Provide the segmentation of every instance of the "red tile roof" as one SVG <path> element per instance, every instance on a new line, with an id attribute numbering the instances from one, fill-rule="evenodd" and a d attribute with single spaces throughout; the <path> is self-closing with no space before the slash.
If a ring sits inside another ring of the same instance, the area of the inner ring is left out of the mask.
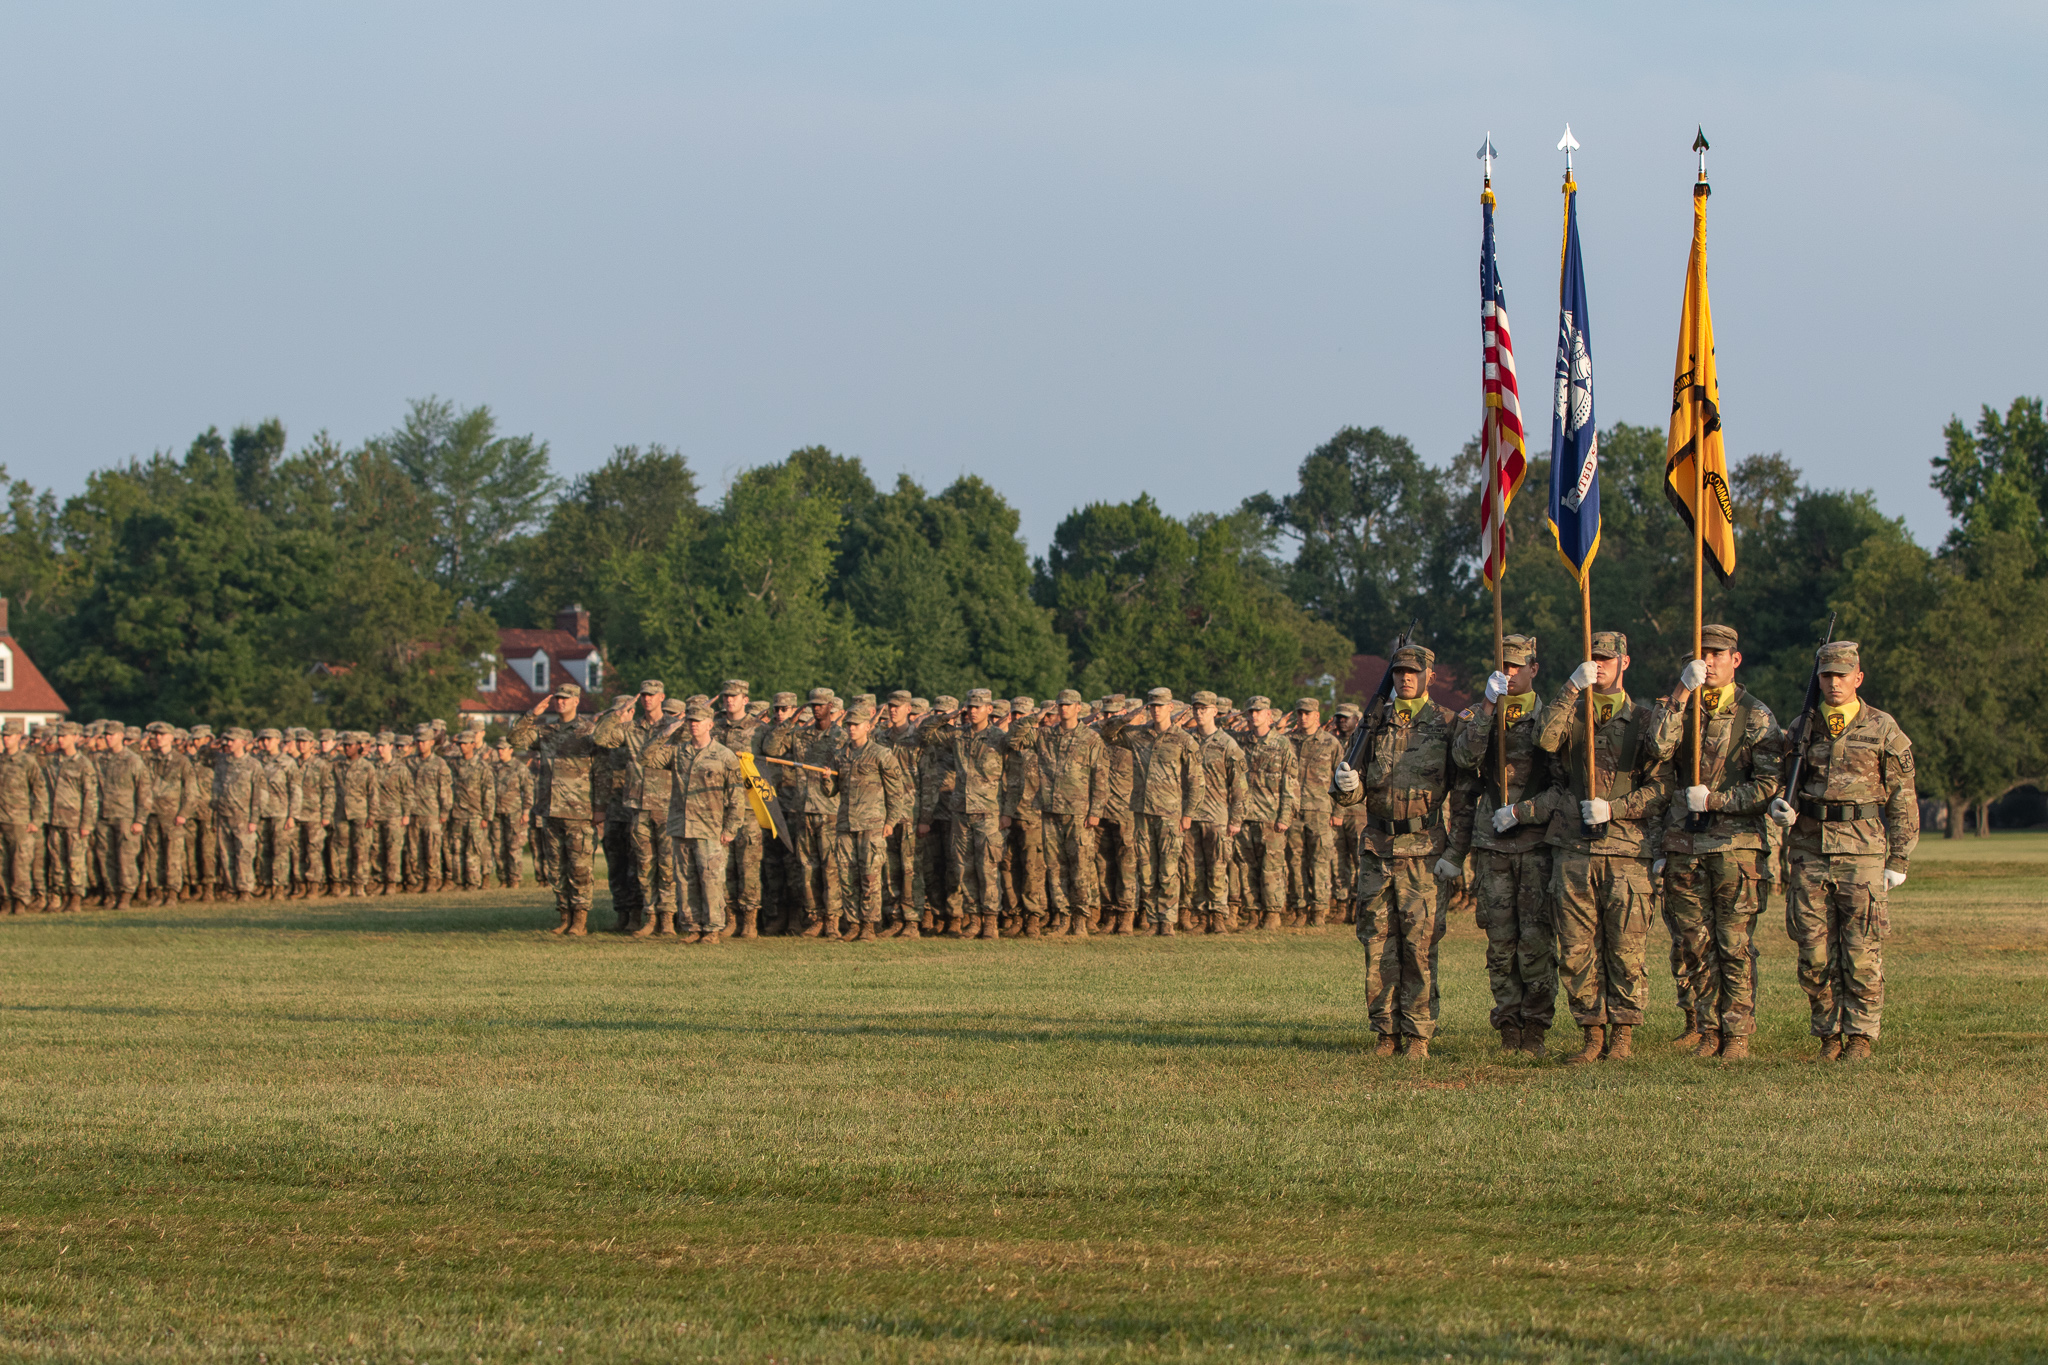
<path id="1" fill-rule="evenodd" d="M 577 681 L 577 675 L 566 666 L 572 660 L 580 665 L 599 652 L 595 645 L 565 630 L 508 628 L 500 630 L 496 685 L 492 690 L 475 692 L 461 701 L 459 709 L 465 713 L 506 714 L 531 711 L 542 696 L 531 687 L 531 674 L 507 665 L 509 660 L 530 661 L 536 652 L 548 654 L 550 687 L 564 681 Z M 586 694 L 578 710 L 592 713 L 600 709 L 597 698 Z M 600 692 L 607 680 L 600 671 Z"/>
<path id="2" fill-rule="evenodd" d="M 0 639 L 13 653 L 13 688 L 0 692 L 0 712 L 57 713 L 69 714 L 70 709 L 29 657 L 18 640 L 8 633 L 0 632 Z"/>

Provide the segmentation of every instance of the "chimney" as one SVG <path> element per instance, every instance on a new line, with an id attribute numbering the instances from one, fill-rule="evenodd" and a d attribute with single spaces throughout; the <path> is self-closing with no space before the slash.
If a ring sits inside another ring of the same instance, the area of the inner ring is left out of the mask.
<path id="1" fill-rule="evenodd" d="M 582 644 L 590 641 L 590 613 L 578 603 L 559 610 L 555 619 L 556 629 L 570 633 Z M 0 608 L 0 629 L 4 629 L 4 608 Z"/>
<path id="2" fill-rule="evenodd" d="M 8 599 L 0 595 L 0 637 L 9 634 L 8 611 Z"/>

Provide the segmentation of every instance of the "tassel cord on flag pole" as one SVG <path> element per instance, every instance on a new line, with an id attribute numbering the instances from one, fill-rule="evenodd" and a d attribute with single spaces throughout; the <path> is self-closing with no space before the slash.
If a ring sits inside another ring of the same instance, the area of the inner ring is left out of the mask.
<path id="1" fill-rule="evenodd" d="M 1693 496 L 1692 500 L 1693 564 L 1692 658 L 1703 661 L 1704 562 L 1705 556 L 1707 425 L 1704 383 L 1696 382 L 1687 398 L 1692 408 L 1693 452 Z M 1701 786 L 1702 754 L 1704 742 L 1704 682 L 1691 693 L 1690 786 Z M 1694 146 L 1699 158 L 1698 176 L 1693 193 L 1702 204 L 1711 192 L 1704 162 L 1707 145 L 1702 131 Z M 1712 822 L 1710 812 L 1688 812 L 1687 830 L 1704 833 Z M 1703 367 L 1707 359 L 1701 356 L 1698 363 Z M 1696 377 L 1704 379 L 1703 368 Z"/>

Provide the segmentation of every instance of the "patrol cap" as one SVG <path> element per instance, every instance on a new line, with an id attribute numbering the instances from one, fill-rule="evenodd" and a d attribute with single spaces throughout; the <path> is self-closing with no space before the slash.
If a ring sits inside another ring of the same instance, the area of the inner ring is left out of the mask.
<path id="1" fill-rule="evenodd" d="M 556 686 L 551 693 L 552 697 L 560 698 L 579 699 L 582 695 L 583 689 L 575 683 L 565 682 Z"/>
<path id="2" fill-rule="evenodd" d="M 266 739 L 283 740 L 283 735 L 279 729 L 272 727 L 264 727 L 256 732 L 256 739 Z"/>
<path id="3" fill-rule="evenodd" d="M 82 737 L 85 732 L 85 726 L 77 722 L 67 721 L 59 723 L 56 730 L 58 736 Z"/>
<path id="4" fill-rule="evenodd" d="M 439 717 L 435 717 L 428 722 L 429 728 L 437 734 L 445 733 L 447 729 L 447 724 L 444 718 Z"/>
<path id="5" fill-rule="evenodd" d="M 745 709 L 745 714 L 752 718 L 758 718 L 764 716 L 770 708 L 768 702 L 763 700 L 753 700 L 748 703 Z"/>
<path id="6" fill-rule="evenodd" d="M 1012 713 L 1012 706 L 1010 702 L 1000 699 L 993 699 L 989 704 L 992 716 L 996 718 L 1009 717 Z"/>
<path id="7" fill-rule="evenodd" d="M 390 731 L 381 731 L 376 734 L 374 742 L 379 746 L 396 745 L 396 736 Z"/>
<path id="8" fill-rule="evenodd" d="M 684 698 L 686 705 L 690 704 L 701 703 L 707 706 L 711 705 L 712 699 L 708 694 L 696 693 Z"/>
<path id="9" fill-rule="evenodd" d="M 913 715 L 921 716 L 929 714 L 933 708 L 929 700 L 919 697 L 912 697 L 910 704 L 911 711 Z"/>
<path id="10" fill-rule="evenodd" d="M 795 708 L 801 704 L 798 696 L 795 692 L 787 691 L 782 691 L 775 694 L 773 700 L 773 705 L 778 708 Z"/>
<path id="11" fill-rule="evenodd" d="M 173 727 L 167 722 L 159 720 L 150 722 L 144 727 L 147 734 L 159 734 L 172 733 Z M 17 729 L 14 733 L 20 733 Z"/>
<path id="12" fill-rule="evenodd" d="M 1219 696 L 1216 703 L 1219 709 L 1227 711 L 1232 709 L 1234 704 L 1232 698 L 1225 696 Z"/>
<path id="13" fill-rule="evenodd" d="M 1396 650 L 1390 662 L 1390 669 L 1397 671 L 1425 671 L 1433 667 L 1434 659 L 1433 651 L 1425 647 L 1417 645 L 1409 645 Z"/>
<path id="14" fill-rule="evenodd" d="M 646 679 L 641 682 L 638 689 L 638 695 L 648 695 L 661 696 L 665 695 L 665 683 L 659 679 Z"/>
<path id="15" fill-rule="evenodd" d="M 229 740 L 236 740 L 246 742 L 251 739 L 250 731 L 242 727 L 229 727 L 223 734 L 223 738 Z"/>
<path id="16" fill-rule="evenodd" d="M 25 726 L 22 717 L 9 717 L 4 721 L 4 725 L 0 725 L 0 734 L 21 736 L 25 734 Z"/>
<path id="17" fill-rule="evenodd" d="M 978 705 L 987 706 L 993 705 L 994 698 L 991 690 L 986 688 L 976 688 L 968 691 L 965 698 L 967 706 L 974 706 Z"/>
<path id="18" fill-rule="evenodd" d="M 1735 650 L 1738 646 L 1738 633 L 1734 628 L 1723 624 L 1710 624 L 1702 627 L 1701 634 L 1702 650 Z"/>
<path id="19" fill-rule="evenodd" d="M 908 690 L 898 689 L 888 694 L 887 703 L 892 706 L 899 705 L 907 706 L 913 705 L 916 700 Z"/>
<path id="20" fill-rule="evenodd" d="M 1591 640 L 1590 658 L 1618 658 L 1626 656 L 1628 652 L 1628 643 L 1625 633 L 1616 631 L 1601 631 L 1592 633 Z"/>
<path id="21" fill-rule="evenodd" d="M 1518 634 L 1510 634 L 1503 637 L 1502 648 L 1504 662 L 1510 665 L 1525 665 L 1535 661 L 1538 647 L 1537 637 Z"/>
<path id="22" fill-rule="evenodd" d="M 415 726 L 412 733 L 415 740 L 429 741 L 433 738 L 435 733 L 430 725 L 422 723 Z"/>
<path id="23" fill-rule="evenodd" d="M 735 695 L 744 697 L 749 695 L 751 685 L 747 680 L 729 679 L 721 683 L 720 696 L 731 696 Z"/>
<path id="24" fill-rule="evenodd" d="M 1362 710 L 1357 704 L 1349 702 L 1338 703 L 1333 714 L 1338 717 L 1347 717 L 1355 720 L 1362 718 Z"/>
<path id="25" fill-rule="evenodd" d="M 1155 706 L 1160 705 L 1170 705 L 1174 699 L 1171 689 L 1166 687 L 1157 687 L 1149 691 L 1147 695 L 1147 704 Z"/>
<path id="26" fill-rule="evenodd" d="M 1086 704 L 1081 694 L 1075 688 L 1062 689 L 1057 695 L 1056 702 L 1060 705 L 1082 705 Z"/>
<path id="27" fill-rule="evenodd" d="M 132 724 L 126 727 L 126 732 L 127 738 L 131 741 L 139 740 L 145 734 L 144 727 Z"/>
<path id="28" fill-rule="evenodd" d="M 942 694 L 932 701 L 932 709 L 941 712 L 949 712 L 956 711 L 961 707 L 958 698 L 946 694 Z"/>
<path id="29" fill-rule="evenodd" d="M 1860 671 L 1860 644 L 1855 641 L 1836 641 L 1824 646 L 1818 651 L 1817 668 L 1819 673 L 1846 675 Z"/>
<path id="30" fill-rule="evenodd" d="M 1320 698 L 1311 696 L 1298 699 L 1294 708 L 1298 713 L 1309 714 L 1321 714 Z"/>
<path id="31" fill-rule="evenodd" d="M 211 726 L 205 723 L 200 723 L 191 727 L 190 734 L 193 739 L 204 740 L 213 738 L 214 733 Z"/>
<path id="32" fill-rule="evenodd" d="M 1246 700 L 1244 707 L 1246 711 L 1270 710 L 1274 709 L 1270 698 L 1262 695 L 1255 695 Z"/>
<path id="33" fill-rule="evenodd" d="M 829 705 L 837 705 L 837 698 L 830 688 L 824 687 L 812 688 L 808 695 L 807 704 L 812 705 L 824 704 Z"/>
<path id="34" fill-rule="evenodd" d="M 875 718 L 875 711 L 870 705 L 857 701 L 855 705 L 849 710 L 846 716 L 846 721 L 849 725 L 856 724 L 872 724 Z"/>
<path id="35" fill-rule="evenodd" d="M 857 695 L 854 700 L 854 706 L 865 706 L 872 710 L 877 708 L 877 698 L 875 693 L 863 693 Z"/>
<path id="36" fill-rule="evenodd" d="M 1203 690 L 1197 690 L 1188 701 L 1195 707 L 1202 707 L 1215 708 L 1219 706 L 1219 699 L 1213 691 Z"/>
<path id="37" fill-rule="evenodd" d="M 672 697 L 665 697 L 661 705 L 662 713 L 669 716 L 682 715 L 691 703 Z"/>
<path id="38" fill-rule="evenodd" d="M 708 701 L 691 700 L 684 704 L 684 716 L 687 721 L 709 721 L 713 719 L 713 713 Z"/>

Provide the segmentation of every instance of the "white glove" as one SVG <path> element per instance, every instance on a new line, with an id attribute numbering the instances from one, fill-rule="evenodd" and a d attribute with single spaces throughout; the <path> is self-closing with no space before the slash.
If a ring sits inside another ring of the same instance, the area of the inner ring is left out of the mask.
<path id="1" fill-rule="evenodd" d="M 1773 799 L 1768 808 L 1768 813 L 1771 819 L 1782 827 L 1789 828 L 1796 822 L 1796 812 L 1790 803 L 1781 796 Z"/>
<path id="2" fill-rule="evenodd" d="M 1709 806 L 1709 789 L 1703 785 L 1693 785 L 1684 789 L 1687 808 L 1690 812 L 1699 813 L 1707 811 Z"/>
<path id="3" fill-rule="evenodd" d="M 1489 675 L 1485 688 L 1485 700 L 1490 703 L 1497 702 L 1508 693 L 1509 679 L 1505 673 L 1496 671 Z"/>
<path id="4" fill-rule="evenodd" d="M 1680 686 L 1688 692 L 1698 689 L 1706 679 L 1707 671 L 1703 660 L 1695 659 L 1685 664 L 1680 674 Z"/>
<path id="5" fill-rule="evenodd" d="M 1654 878 L 1662 878 L 1667 863 L 1667 859 L 1660 857 L 1653 862 L 1652 873 Z"/>
<path id="6" fill-rule="evenodd" d="M 1887 869 L 1884 874 L 1887 891 L 1895 889 L 1904 883 L 1907 879 L 1907 874 Z"/>
<path id="7" fill-rule="evenodd" d="M 1582 820 L 1585 824 L 1597 826 L 1609 823 L 1611 816 L 1611 807 L 1608 801 L 1596 797 L 1580 801 L 1580 805 Z"/>
<path id="8" fill-rule="evenodd" d="M 1462 876 L 1462 867 L 1447 857 L 1442 857 L 1437 860 L 1433 868 L 1434 875 L 1440 880 L 1448 881 L 1457 879 Z"/>
<path id="9" fill-rule="evenodd" d="M 1504 834 L 1520 823 L 1514 807 L 1510 805 L 1497 808 L 1492 817 L 1493 826 L 1497 834 Z"/>
<path id="10" fill-rule="evenodd" d="M 1360 779 L 1356 771 L 1346 763 L 1340 763 L 1334 774 L 1335 785 L 1342 792 L 1349 793 L 1357 791 L 1360 786 Z"/>
<path id="11" fill-rule="evenodd" d="M 1571 683 L 1582 692 L 1591 688 L 1597 680 L 1598 672 L 1596 663 L 1586 660 L 1575 669 L 1570 678 Z"/>

